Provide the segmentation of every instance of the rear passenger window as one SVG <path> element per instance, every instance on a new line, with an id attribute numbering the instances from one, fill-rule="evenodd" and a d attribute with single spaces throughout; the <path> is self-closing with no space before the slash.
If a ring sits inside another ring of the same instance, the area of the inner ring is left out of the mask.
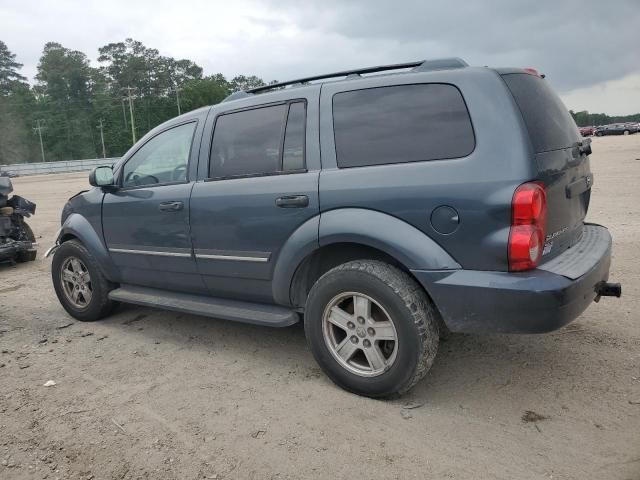
<path id="1" fill-rule="evenodd" d="M 264 107 L 221 115 L 216 121 L 212 146 L 210 168 L 210 178 L 223 178 L 240 176 L 272 174 L 288 170 L 298 170 L 304 168 L 304 137 L 306 117 L 304 101 Z"/>
<path id="2" fill-rule="evenodd" d="M 475 139 L 469 114 L 461 94 L 455 86 L 443 84 L 419 84 L 384 87 L 339 93 L 333 96 L 333 114 L 335 143 L 338 167 L 344 168 L 463 157 L 471 153 L 475 146 Z"/>
<path id="3" fill-rule="evenodd" d="M 304 158 L 305 144 L 306 108 L 303 102 L 290 103 L 286 127 L 283 157 L 283 170 L 300 170 L 305 168 L 305 162 Z"/>

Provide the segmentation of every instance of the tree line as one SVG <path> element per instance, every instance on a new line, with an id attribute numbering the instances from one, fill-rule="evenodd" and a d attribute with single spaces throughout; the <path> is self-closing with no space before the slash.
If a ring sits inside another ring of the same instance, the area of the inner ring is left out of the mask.
<path id="1" fill-rule="evenodd" d="M 66 48 L 59 43 L 49 42 L 44 46 L 33 85 L 19 72 L 22 66 L 4 42 L 0 41 L 0 164 L 50 161 L 121 156 L 139 138 L 155 126 L 179 114 L 204 106 L 218 103 L 233 91 L 265 85 L 264 81 L 256 76 L 239 75 L 229 80 L 219 73 L 204 77 L 203 69 L 191 60 L 162 56 L 158 50 L 147 47 L 140 42 L 130 38 L 122 42 L 110 43 L 98 49 L 98 67 L 92 66 L 84 52 Z M 614 117 L 603 114 L 593 114 L 586 111 L 570 112 L 579 126 L 596 125 L 630 121 L 640 121 L 640 114 Z"/>
<path id="2" fill-rule="evenodd" d="M 59 43 L 49 42 L 44 46 L 33 85 L 19 72 L 22 66 L 4 42 L 0 41 L 0 164 L 22 163 L 48 161 L 121 156 L 138 139 L 155 126 L 179 114 L 204 106 L 218 103 L 233 91 L 265 85 L 264 81 L 256 76 L 239 75 L 229 80 L 222 73 L 204 76 L 202 68 L 190 60 L 167 57 L 135 40 L 127 38 L 124 42 L 112 43 L 99 48 L 98 66 L 93 68 L 84 52 L 66 48 Z"/>
<path id="3" fill-rule="evenodd" d="M 570 110 L 571 115 L 573 116 L 574 120 L 579 127 L 590 126 L 597 126 L 617 123 L 636 122 L 640 122 L 640 113 L 623 116 L 611 116 L 601 113 L 591 113 L 587 111 L 583 111 L 575 112 Z"/>

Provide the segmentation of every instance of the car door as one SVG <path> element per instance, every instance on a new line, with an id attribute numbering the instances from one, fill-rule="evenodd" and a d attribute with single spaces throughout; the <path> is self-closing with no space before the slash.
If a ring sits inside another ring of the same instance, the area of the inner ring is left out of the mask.
<path id="1" fill-rule="evenodd" d="M 195 264 L 189 232 L 189 200 L 193 182 L 189 181 L 189 161 L 197 161 L 197 148 L 193 148 L 194 144 L 198 145 L 202 130 L 198 128 L 198 119 L 192 119 L 185 122 L 171 125 L 152 136 L 135 151 L 118 169 L 117 175 L 119 188 L 105 194 L 103 202 L 103 228 L 106 246 L 121 274 L 122 283 L 182 291 L 201 292 L 205 290 Z"/>
<path id="2" fill-rule="evenodd" d="M 308 221 L 317 222 L 319 213 L 318 182 L 320 165 L 318 127 L 318 86 L 300 88 L 300 96 L 292 100 L 277 101 L 267 104 L 216 112 L 209 116 L 213 132 L 206 149 L 207 161 L 199 160 L 205 169 L 194 187 L 191 200 L 191 228 L 194 251 L 198 268 L 211 295 L 260 302 L 273 301 L 271 282 L 274 266 L 283 245 L 295 230 Z"/>

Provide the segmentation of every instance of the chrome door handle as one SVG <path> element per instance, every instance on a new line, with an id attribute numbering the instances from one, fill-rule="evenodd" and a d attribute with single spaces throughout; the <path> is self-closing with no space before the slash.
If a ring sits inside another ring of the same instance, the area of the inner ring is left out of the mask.
<path id="1" fill-rule="evenodd" d="M 290 196 L 285 196 L 277 198 L 275 203 L 277 207 L 284 208 L 303 208 L 309 206 L 309 200 L 308 196 L 304 195 L 292 195 Z"/>
<path id="2" fill-rule="evenodd" d="M 169 202 L 164 202 L 159 204 L 159 210 L 165 212 L 169 212 L 178 211 L 182 210 L 184 206 L 183 202 L 179 201 L 171 201 Z"/>

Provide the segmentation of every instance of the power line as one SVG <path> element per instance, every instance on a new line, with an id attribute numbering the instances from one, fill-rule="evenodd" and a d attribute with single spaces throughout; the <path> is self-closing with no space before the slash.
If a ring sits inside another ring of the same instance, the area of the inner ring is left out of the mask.
<path id="1" fill-rule="evenodd" d="M 32 112 L 41 113 L 49 113 L 81 111 L 89 111 L 93 112 L 110 111 L 116 110 L 123 107 L 115 105 L 112 105 L 101 108 L 96 108 L 91 106 L 85 107 L 56 107 L 58 106 L 41 107 L 33 110 Z M 170 105 L 161 104 L 161 105 L 144 106 L 143 110 L 160 111 L 167 111 L 171 109 Z M 0 112 L 0 115 L 21 115 L 21 113 L 9 112 L 8 113 Z M 128 97 L 123 97 L 121 101 L 126 102 Z M 159 98 L 164 98 L 162 97 L 154 97 L 154 99 Z M 133 97 L 137 99 L 141 97 Z M 207 106 L 206 104 L 201 106 Z"/>
<path id="2" fill-rule="evenodd" d="M 0 106 L 24 106 L 31 107 L 36 106 L 41 106 L 42 101 L 38 100 L 31 101 L 15 102 L 8 102 L 3 100 L 0 104 Z M 79 101 L 77 100 L 70 100 L 50 99 L 45 100 L 50 104 L 60 104 L 67 103 L 71 101 Z M 108 98 L 103 98 L 99 100 L 99 103 L 117 103 L 118 101 L 117 97 L 110 97 Z M 169 98 L 169 95 L 149 95 L 153 98 Z M 89 100 L 92 105 L 96 105 L 95 101 Z M 4 99 L 9 97 L 0 97 Z"/>

